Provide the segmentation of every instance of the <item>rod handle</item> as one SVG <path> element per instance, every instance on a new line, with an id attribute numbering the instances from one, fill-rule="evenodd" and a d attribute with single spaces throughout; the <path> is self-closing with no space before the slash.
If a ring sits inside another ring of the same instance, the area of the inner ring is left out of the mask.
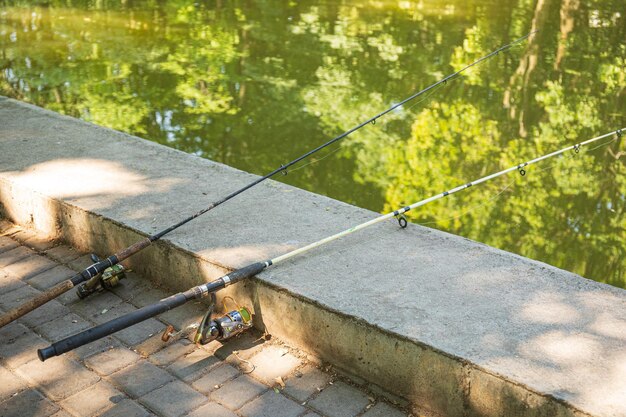
<path id="1" fill-rule="evenodd" d="M 39 360 L 44 361 L 52 357 L 57 356 L 84 345 L 100 339 L 114 333 L 146 320 L 157 315 L 182 305 L 190 299 L 185 293 L 179 293 L 161 300 L 157 303 L 143 307 L 135 311 L 107 322 L 81 332 L 54 343 L 46 348 L 38 349 Z"/>
<path id="2" fill-rule="evenodd" d="M 72 280 L 68 279 L 43 292 L 35 297 L 8 311 L 0 317 L 0 328 L 19 318 L 42 305 L 66 292 L 74 287 Z"/>

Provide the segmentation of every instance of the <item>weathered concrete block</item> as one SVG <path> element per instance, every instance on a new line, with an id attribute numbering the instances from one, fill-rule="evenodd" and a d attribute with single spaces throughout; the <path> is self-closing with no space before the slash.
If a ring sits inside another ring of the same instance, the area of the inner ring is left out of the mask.
<path id="1" fill-rule="evenodd" d="M 110 380 L 133 398 L 138 398 L 156 389 L 161 387 L 174 380 L 173 376 L 164 370 L 144 360 L 141 360 L 136 363 L 110 375 Z"/>
<path id="2" fill-rule="evenodd" d="M 33 417 L 46 417 L 50 416 L 59 410 L 59 407 L 34 390 L 26 390 L 6 401 L 0 404 L 0 415 L 3 417 L 22 417 L 26 416 Z"/>
<path id="3" fill-rule="evenodd" d="M 49 397 L 54 400 L 61 400 L 83 390 L 101 380 L 95 373 L 89 371 L 83 366 L 72 360 L 62 357 L 58 357 L 43 363 L 36 359 L 25 364 L 16 369 L 16 373 L 28 381 L 36 385 Z"/>
<path id="4" fill-rule="evenodd" d="M 270 390 L 247 404 L 238 411 L 243 417 L 299 417 L 306 409 L 297 403 L 274 391 Z"/>
<path id="5" fill-rule="evenodd" d="M 125 399 L 125 396 L 106 381 L 101 381 L 71 396 L 60 402 L 61 406 L 75 415 L 87 417 L 98 415 Z"/>
<path id="6" fill-rule="evenodd" d="M 236 410 L 240 408 L 248 402 L 268 390 L 268 387 L 253 379 L 245 375 L 242 375 L 233 380 L 226 383 L 210 395 L 211 401 L 216 401 L 221 404 L 232 410 Z"/>
<path id="7" fill-rule="evenodd" d="M 86 365 L 101 375 L 108 375 L 132 364 L 136 362 L 140 359 L 139 355 L 125 347 L 117 347 L 115 348 L 106 350 L 101 353 L 88 357 L 85 361 Z"/>
<path id="8" fill-rule="evenodd" d="M 179 417 L 199 407 L 207 401 L 206 397 L 194 390 L 186 384 L 180 381 L 173 381 L 158 389 L 141 397 L 139 401 L 153 411 L 163 417 Z"/>
<path id="9" fill-rule="evenodd" d="M 339 381 L 323 390 L 317 397 L 308 402 L 308 405 L 321 412 L 321 413 L 330 417 L 353 417 L 362 412 L 369 403 L 367 395 L 353 387 Z"/>
<path id="10" fill-rule="evenodd" d="M 192 386 L 201 393 L 207 394 L 219 388 L 224 383 L 233 379 L 241 374 L 239 370 L 226 363 L 224 363 L 215 367 L 205 375 L 192 383 Z"/>
<path id="11" fill-rule="evenodd" d="M 286 385 L 284 389 L 285 393 L 299 401 L 303 402 L 313 395 L 317 393 L 327 386 L 331 379 L 329 375 L 320 371 L 314 367 L 308 366 L 300 371 L 301 375 L 300 377 L 296 376 L 290 378 L 286 381 Z"/>

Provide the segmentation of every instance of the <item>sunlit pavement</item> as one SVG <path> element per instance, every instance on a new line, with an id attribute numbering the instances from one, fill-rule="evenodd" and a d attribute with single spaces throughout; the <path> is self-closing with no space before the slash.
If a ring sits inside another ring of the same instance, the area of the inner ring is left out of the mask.
<path id="1" fill-rule="evenodd" d="M 223 344 L 215 342 L 199 348 L 184 337 L 164 344 L 160 335 L 168 323 L 179 329 L 203 315 L 202 305 L 193 305 L 167 313 L 109 337 L 43 363 L 37 358 L 35 349 L 163 298 L 168 294 L 133 274 L 113 292 L 103 292 L 81 302 L 73 290 L 0 330 L 0 416 L 108 416 L 141 417 L 155 415 L 166 417 L 194 416 L 293 417 L 355 417 L 400 417 L 408 414 L 384 399 L 322 365 L 313 358 L 272 338 L 256 333 L 248 333 Z M 0 310 L 5 311 L 72 275 L 90 263 L 88 256 L 2 221 L 0 228 Z"/>

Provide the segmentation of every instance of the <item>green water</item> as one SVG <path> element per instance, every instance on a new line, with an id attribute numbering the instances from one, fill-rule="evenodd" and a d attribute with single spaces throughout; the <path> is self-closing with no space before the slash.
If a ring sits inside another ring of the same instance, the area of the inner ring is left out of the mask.
<path id="1" fill-rule="evenodd" d="M 0 93 L 259 174 L 264 174 L 494 49 L 535 29 L 541 30 L 529 41 L 484 63 L 420 101 L 415 100 L 306 162 L 318 162 L 277 177 L 280 181 L 380 212 L 428 197 L 465 182 L 581 140 L 626 126 L 626 4 L 624 0 L 586 1 L 579 0 L 405 1 L 68 1 L 0 1 Z M 527 176 L 511 175 L 410 212 L 412 221 L 458 234 L 620 287 L 626 286 L 626 168 L 623 144 L 612 143 L 589 152 L 583 151 L 529 168 Z"/>

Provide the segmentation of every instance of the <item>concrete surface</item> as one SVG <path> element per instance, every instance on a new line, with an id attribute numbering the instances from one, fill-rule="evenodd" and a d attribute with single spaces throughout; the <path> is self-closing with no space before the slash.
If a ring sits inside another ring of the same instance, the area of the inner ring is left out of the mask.
<path id="1" fill-rule="evenodd" d="M 626 291 L 597 283 L 558 269 L 455 236 L 414 225 L 401 231 L 393 220 L 266 271 L 255 280 L 226 291 L 252 303 L 257 316 L 268 331 L 366 380 L 389 388 L 415 405 L 441 415 L 579 415 L 626 416 Z M 136 138 L 6 99 L 0 102 L 0 201 L 6 215 L 15 222 L 38 229 L 65 240 L 84 251 L 93 250 L 105 256 L 175 222 L 256 178 L 252 175 Z M 167 236 L 165 240 L 130 259 L 130 266 L 164 287 L 180 291 L 228 271 L 284 252 L 372 218 L 377 214 L 276 182 L 269 180 Z"/>
<path id="2" fill-rule="evenodd" d="M 305 415 L 331 417 L 352 417 L 383 408 L 398 416 L 407 416 L 406 412 L 394 406 L 364 387 L 359 387 L 330 371 L 323 370 L 306 359 L 306 354 L 288 346 L 274 338 L 268 342 L 260 334 L 246 333 L 233 340 L 240 350 L 220 353 L 220 359 L 213 353 L 223 347 L 216 341 L 201 348 L 182 338 L 165 343 L 160 340 L 160 334 L 146 334 L 139 332 L 134 344 L 128 344 L 116 335 L 105 339 L 96 346 L 82 348 L 62 357 L 53 358 L 43 363 L 36 358 L 36 347 L 54 341 L 56 337 L 42 339 L 36 327 L 54 322 L 54 317 L 34 311 L 0 330 L 0 417 L 63 417 L 67 416 L 84 417 L 147 417 L 157 415 L 161 417 L 300 417 Z M 50 261 L 54 269 L 62 263 L 48 258 L 47 253 L 73 252 L 66 246 L 43 245 L 45 238 L 38 241 L 39 251 L 26 248 L 33 234 L 23 230 L 15 239 L 4 236 L 2 241 L 12 240 L 16 245 L 0 245 L 0 255 L 20 248 L 28 256 L 8 265 L 21 264 L 20 268 L 0 271 L 0 286 L 17 281 L 23 284 L 20 288 L 31 288 L 30 283 L 39 274 L 31 274 L 25 265 L 40 266 L 40 257 Z M 66 314 L 72 314 L 91 325 L 96 324 L 95 311 L 83 308 L 87 304 L 75 297 L 62 306 Z M 343 391 L 340 402 L 327 412 L 325 402 L 315 401 L 333 394 L 340 385 Z M 9 305 L 22 297 L 18 289 L 0 294 L 0 305 Z M 161 332 L 167 323 L 180 327 L 181 321 L 159 318 Z M 109 317 L 116 313 L 101 307 L 96 316 Z M 192 320 L 201 320 L 202 306 L 195 306 Z M 0 220 L 0 235 L 7 229 L 7 223 Z M 149 282 L 135 275 L 136 282 L 149 286 Z M 127 308 L 136 309 L 139 305 L 130 301 Z M 160 295 L 155 293 L 149 302 L 157 302 Z M 296 395 L 292 395 L 292 387 L 300 387 Z M 275 380 L 280 377 L 285 387 Z M 32 321 L 32 315 L 37 315 L 36 322 Z M 109 302 L 114 294 L 108 293 Z"/>

